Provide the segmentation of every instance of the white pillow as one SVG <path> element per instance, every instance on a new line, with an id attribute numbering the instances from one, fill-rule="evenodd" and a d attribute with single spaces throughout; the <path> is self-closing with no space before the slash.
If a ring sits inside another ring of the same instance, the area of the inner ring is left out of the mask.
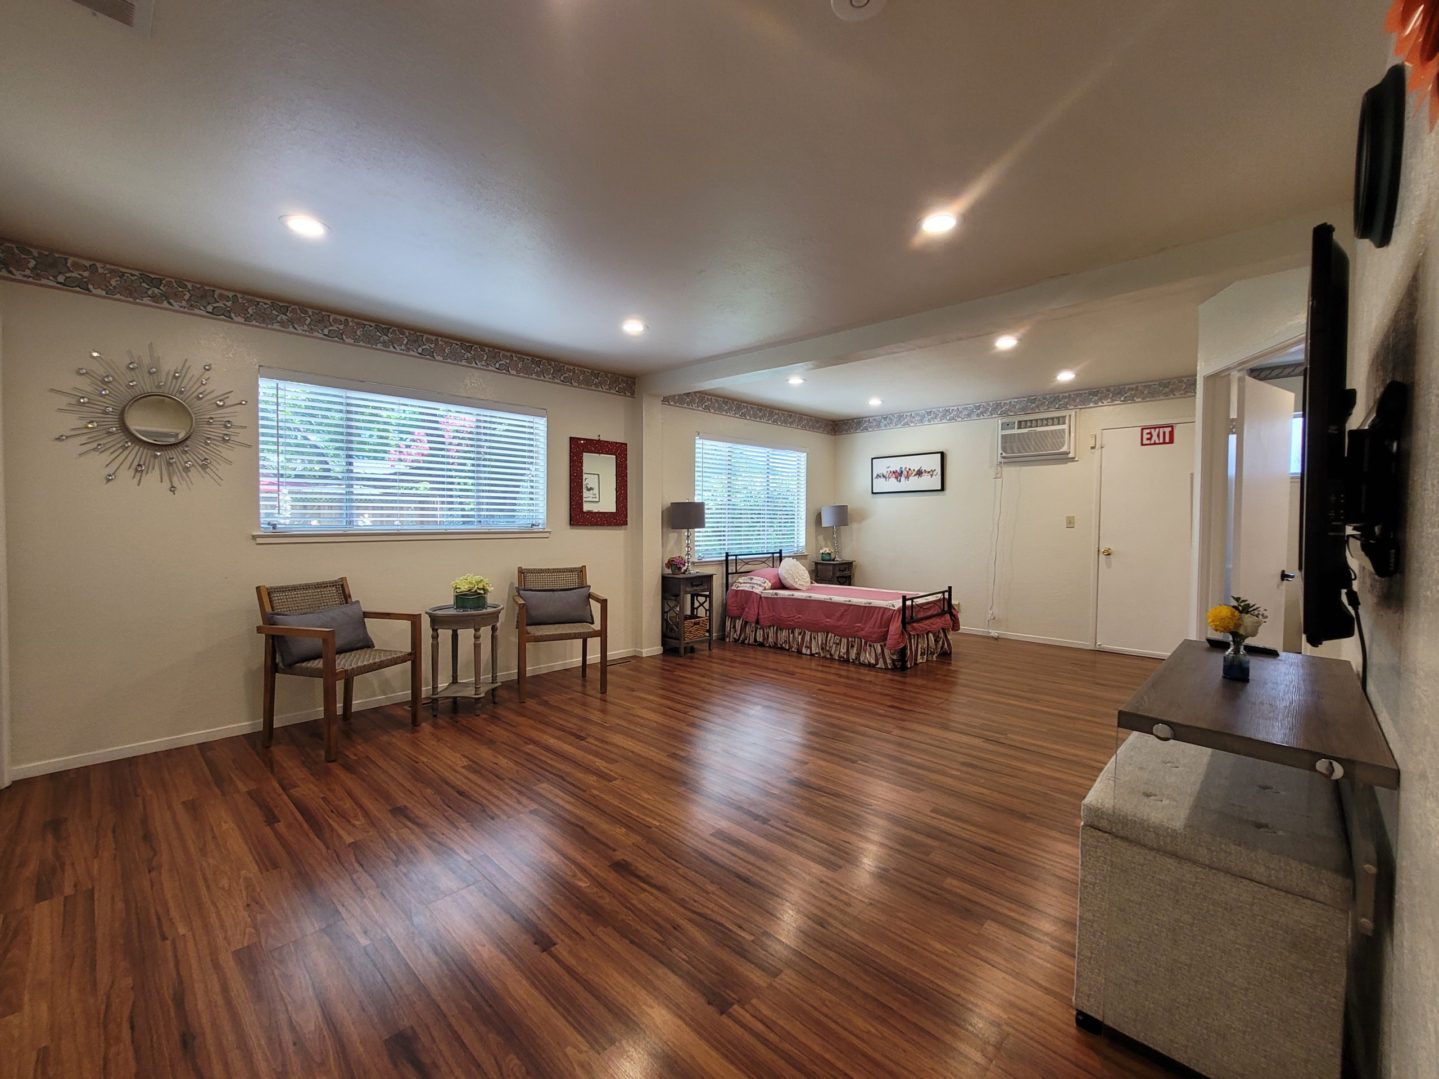
<path id="1" fill-rule="evenodd" d="M 789 589 L 803 591 L 808 590 L 813 583 L 809 573 L 802 563 L 792 558 L 784 558 L 778 567 L 778 571 L 781 582 Z"/>

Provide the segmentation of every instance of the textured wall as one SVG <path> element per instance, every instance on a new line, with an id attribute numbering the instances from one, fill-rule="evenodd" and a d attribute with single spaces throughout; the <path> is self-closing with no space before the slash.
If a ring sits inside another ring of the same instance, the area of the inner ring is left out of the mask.
<path id="1" fill-rule="evenodd" d="M 1361 423 L 1388 378 L 1402 378 L 1413 386 L 1404 572 L 1389 581 L 1378 581 L 1361 565 L 1360 588 L 1370 640 L 1370 694 L 1402 769 L 1402 792 L 1384 805 L 1396 856 L 1396 888 L 1391 935 L 1384 941 L 1382 1071 L 1395 1079 L 1434 1074 L 1439 1055 L 1439 781 L 1439 526 L 1439 133 L 1430 134 L 1423 120 L 1411 117 L 1406 130 L 1406 156 L 1398 221 L 1391 246 L 1379 251 L 1366 241 L 1356 242 L 1351 321 L 1350 378 L 1360 395 L 1355 419 Z M 1357 642 L 1348 642 L 1348 654 L 1357 661 Z"/>

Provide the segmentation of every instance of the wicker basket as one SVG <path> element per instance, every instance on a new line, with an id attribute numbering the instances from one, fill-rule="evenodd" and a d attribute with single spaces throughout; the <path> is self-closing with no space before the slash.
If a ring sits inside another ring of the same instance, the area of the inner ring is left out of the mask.
<path id="1" fill-rule="evenodd" d="M 710 621 L 707 615 L 688 617 L 684 619 L 682 639 L 686 641 L 705 639 L 709 638 L 710 628 Z"/>

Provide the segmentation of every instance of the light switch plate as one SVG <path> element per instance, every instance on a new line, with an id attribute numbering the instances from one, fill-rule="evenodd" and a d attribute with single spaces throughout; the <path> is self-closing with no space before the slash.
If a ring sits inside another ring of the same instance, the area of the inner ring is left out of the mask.
<path id="1" fill-rule="evenodd" d="M 1066 515 L 1065 520 L 1065 527 L 1068 529 L 1074 529 L 1076 526 L 1076 515 Z"/>

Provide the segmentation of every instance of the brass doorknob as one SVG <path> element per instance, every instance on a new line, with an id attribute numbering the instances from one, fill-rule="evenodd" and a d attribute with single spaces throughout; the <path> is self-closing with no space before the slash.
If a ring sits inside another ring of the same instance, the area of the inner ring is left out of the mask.
<path id="1" fill-rule="evenodd" d="M 1107 546 L 1102 548 L 1101 548 L 1099 553 L 1104 556 L 1112 556 L 1114 552 L 1112 547 Z"/>

